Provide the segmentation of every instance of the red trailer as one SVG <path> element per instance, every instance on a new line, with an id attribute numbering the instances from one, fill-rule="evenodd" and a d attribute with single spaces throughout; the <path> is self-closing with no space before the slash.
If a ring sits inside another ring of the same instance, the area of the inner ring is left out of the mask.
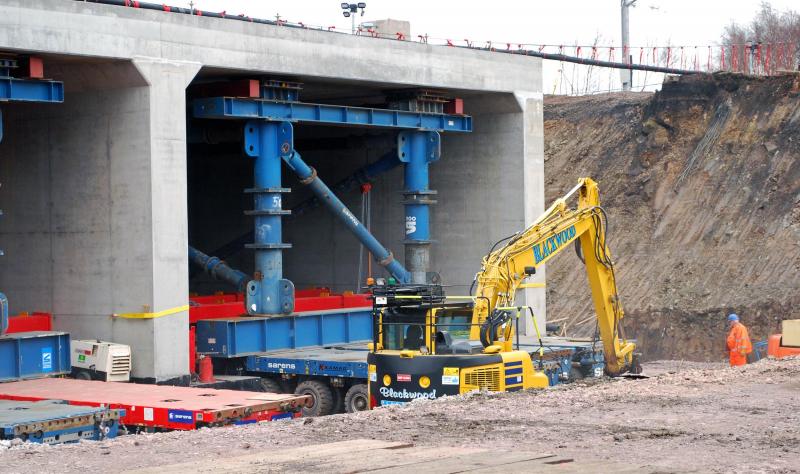
<path id="1" fill-rule="evenodd" d="M 301 408 L 308 402 L 309 397 L 290 394 L 282 394 L 142 384 L 90 381 L 60 378 L 46 378 L 0 384 L 0 399 L 27 401 L 52 400 L 64 400 L 73 405 L 106 407 L 125 410 L 125 416 L 119 421 L 124 425 L 150 429 L 191 430 L 206 426 L 220 426 L 251 423 L 299 417 Z"/>

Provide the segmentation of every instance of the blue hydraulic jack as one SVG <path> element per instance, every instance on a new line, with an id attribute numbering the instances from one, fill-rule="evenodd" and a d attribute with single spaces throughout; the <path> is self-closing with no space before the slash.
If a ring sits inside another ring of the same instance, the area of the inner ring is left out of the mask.
<path id="1" fill-rule="evenodd" d="M 398 158 L 405 163 L 404 175 L 405 187 L 403 192 L 405 212 L 405 266 L 411 274 L 410 282 L 416 284 L 439 283 L 439 275 L 428 271 L 430 267 L 430 205 L 435 204 L 436 191 L 429 189 L 429 163 L 439 160 L 441 153 L 440 134 L 435 131 L 405 131 L 398 134 Z"/>
<path id="2" fill-rule="evenodd" d="M 290 314 L 294 309 L 294 285 L 290 280 L 282 278 L 282 250 L 291 248 L 291 244 L 282 242 L 282 216 L 290 214 L 291 211 L 282 209 L 282 194 L 290 192 L 290 189 L 281 187 L 281 157 L 293 150 L 292 128 L 289 122 L 276 122 L 261 121 L 247 123 L 245 127 L 245 150 L 248 155 L 255 157 L 254 174 L 254 187 L 244 191 L 254 195 L 254 209 L 245 213 L 255 217 L 254 242 L 246 246 L 255 250 L 255 266 L 254 279 L 247 284 L 246 293 L 246 306 L 249 314 Z"/>

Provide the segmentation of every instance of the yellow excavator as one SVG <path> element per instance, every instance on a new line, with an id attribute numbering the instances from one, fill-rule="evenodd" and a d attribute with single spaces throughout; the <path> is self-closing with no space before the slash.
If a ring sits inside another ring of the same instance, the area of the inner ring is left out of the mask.
<path id="1" fill-rule="evenodd" d="M 440 285 L 393 285 L 382 282 L 372 286 L 374 337 L 368 357 L 370 407 L 403 403 L 419 398 L 429 399 L 477 390 L 508 391 L 546 387 L 558 381 L 545 371 L 545 361 L 554 359 L 548 351 L 563 355 L 563 348 L 553 350 L 559 343 L 545 343 L 533 316 L 536 338 L 520 342 L 519 318 L 533 312 L 530 307 L 515 304 L 516 292 L 537 269 L 574 242 L 579 257 L 585 265 L 597 317 L 597 330 L 602 346 L 602 359 L 598 362 L 608 376 L 617 376 L 628 372 L 639 373 L 641 369 L 634 354 L 635 343 L 624 336 L 622 322 L 624 314 L 617 290 L 613 262 L 606 242 L 607 216 L 600 204 L 597 182 L 583 177 L 574 188 L 557 200 L 528 228 L 496 244 L 482 260 L 481 268 L 473 283 L 477 288 L 467 296 L 446 296 Z M 567 203 L 577 192 L 577 207 L 571 209 Z M 569 359 L 566 366 L 558 369 L 562 372 L 570 372 Z"/>

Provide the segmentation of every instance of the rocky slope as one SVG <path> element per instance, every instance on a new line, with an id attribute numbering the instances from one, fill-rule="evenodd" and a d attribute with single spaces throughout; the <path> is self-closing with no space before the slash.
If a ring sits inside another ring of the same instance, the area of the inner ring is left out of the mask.
<path id="1" fill-rule="evenodd" d="M 545 163 L 547 202 L 565 193 L 580 176 L 591 176 L 600 183 L 602 203 L 610 218 L 609 242 L 616 261 L 621 296 L 626 312 L 626 333 L 639 339 L 646 358 L 718 359 L 724 356 L 725 314 L 735 310 L 758 340 L 779 329 L 779 320 L 800 316 L 800 75 L 765 78 L 750 78 L 725 74 L 711 77 L 685 77 L 667 84 L 657 94 L 639 93 L 613 94 L 575 98 L 549 97 L 545 99 Z M 580 324 L 593 311 L 582 267 L 574 256 L 568 255 L 548 263 L 548 318 L 570 317 L 569 333 L 591 336 L 595 329 L 592 321 Z"/>

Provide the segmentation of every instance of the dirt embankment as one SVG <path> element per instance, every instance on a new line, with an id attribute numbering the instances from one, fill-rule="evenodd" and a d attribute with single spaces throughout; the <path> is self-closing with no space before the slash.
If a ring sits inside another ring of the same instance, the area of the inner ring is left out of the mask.
<path id="1" fill-rule="evenodd" d="M 591 176 L 600 183 L 603 205 L 610 217 L 609 243 L 614 254 L 621 296 L 626 310 L 627 334 L 639 338 L 646 358 L 718 359 L 724 356 L 725 313 L 736 311 L 757 340 L 779 329 L 779 320 L 800 316 L 800 75 L 765 78 L 717 75 L 713 77 L 687 77 L 664 85 L 662 92 L 614 94 L 576 98 L 545 97 L 545 166 L 548 203 L 573 186 L 579 176 Z M 583 270 L 570 255 L 548 264 L 548 312 L 551 319 L 567 316 L 581 322 L 592 310 Z M 590 336 L 595 328 L 592 322 L 570 328 L 576 333 Z"/>

